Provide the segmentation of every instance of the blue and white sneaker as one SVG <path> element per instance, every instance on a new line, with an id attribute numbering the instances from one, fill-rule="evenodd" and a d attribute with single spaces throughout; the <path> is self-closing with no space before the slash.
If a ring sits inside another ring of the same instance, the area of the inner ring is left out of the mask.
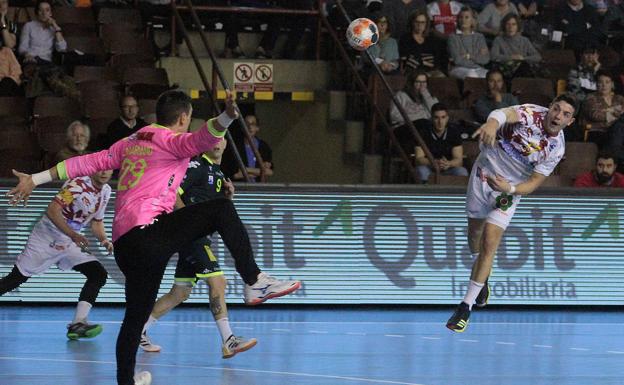
<path id="1" fill-rule="evenodd" d="M 244 294 L 244 300 L 246 305 L 257 305 L 264 302 L 269 299 L 283 296 L 292 293 L 301 287 L 301 282 L 296 280 L 286 281 L 281 281 L 262 272 L 258 275 L 256 284 L 250 285 L 245 285 Z"/>

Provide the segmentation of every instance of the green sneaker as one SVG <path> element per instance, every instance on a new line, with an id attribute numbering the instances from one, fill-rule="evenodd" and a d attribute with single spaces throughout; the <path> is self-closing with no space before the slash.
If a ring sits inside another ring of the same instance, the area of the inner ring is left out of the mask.
<path id="1" fill-rule="evenodd" d="M 455 332 L 459 333 L 464 332 L 468 325 L 470 314 L 469 305 L 463 302 L 461 302 L 451 317 L 447 322 L 446 327 Z"/>
<path id="2" fill-rule="evenodd" d="M 80 322 L 75 323 L 68 325 L 67 338 L 71 340 L 76 340 L 82 338 L 91 338 L 95 337 L 101 333 L 103 329 L 101 325 L 97 324 L 91 324 Z"/>

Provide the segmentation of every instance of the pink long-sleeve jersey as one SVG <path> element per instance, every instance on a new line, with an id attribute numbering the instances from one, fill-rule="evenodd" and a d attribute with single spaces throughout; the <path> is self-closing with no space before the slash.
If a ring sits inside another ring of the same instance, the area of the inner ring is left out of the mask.
<path id="1" fill-rule="evenodd" d="M 213 148 L 224 136 L 225 132 L 216 131 L 213 118 L 198 130 L 192 133 L 178 134 L 163 126 L 154 124 L 143 128 L 134 134 L 115 143 L 107 150 L 68 159 L 58 164 L 57 169 L 60 179 L 91 175 L 100 170 L 120 169 L 112 236 L 113 242 L 134 227 L 149 224 L 159 215 L 173 210 L 176 199 L 176 192 L 185 174 L 190 157 Z"/>

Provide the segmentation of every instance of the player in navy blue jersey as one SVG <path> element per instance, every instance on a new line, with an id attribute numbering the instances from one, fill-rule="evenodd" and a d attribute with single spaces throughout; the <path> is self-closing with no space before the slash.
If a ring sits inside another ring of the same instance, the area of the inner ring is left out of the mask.
<path id="1" fill-rule="evenodd" d="M 147 335 L 147 329 L 157 320 L 188 298 L 194 285 L 200 280 L 204 280 L 209 287 L 210 308 L 223 341 L 222 350 L 222 358 L 230 358 L 238 353 L 252 348 L 257 342 L 255 338 L 248 339 L 234 335 L 230 327 L 225 300 L 226 279 L 211 248 L 211 240 L 207 237 L 197 240 L 180 251 L 175 273 L 175 282 L 169 293 L 158 299 L 144 328 L 140 345 L 143 350 L 149 352 L 159 352 L 161 347 L 151 342 Z M 212 150 L 191 159 L 184 179 L 178 191 L 176 208 L 207 201 L 222 202 L 229 205 L 234 195 L 234 186 L 230 180 L 225 178 L 220 166 L 222 155 L 228 142 L 224 140 Z M 253 305 L 261 303 L 269 299 L 292 293 L 300 287 L 300 281 L 280 281 L 260 271 L 255 261 L 251 247 L 248 254 L 234 259 L 236 269 L 246 284 L 244 294 L 246 304 Z M 240 217 L 236 216 L 230 220 L 240 221 Z M 241 241 L 250 242 L 246 239 Z"/>

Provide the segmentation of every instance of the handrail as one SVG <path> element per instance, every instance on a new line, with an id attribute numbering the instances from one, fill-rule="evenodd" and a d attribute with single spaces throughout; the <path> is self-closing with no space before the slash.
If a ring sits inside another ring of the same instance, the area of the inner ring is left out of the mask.
<path id="1" fill-rule="evenodd" d="M 266 14 L 298 15 L 309 16 L 313 16 L 318 17 L 317 24 L 315 54 L 316 60 L 320 60 L 320 55 L 321 25 L 320 18 L 322 14 L 322 8 L 323 0 L 317 0 L 318 9 L 292 9 L 277 7 L 271 8 L 227 6 L 196 5 L 191 7 L 196 11 L 203 11 L 229 13 Z M 172 42 L 175 42 L 176 34 L 176 17 L 172 15 L 171 30 Z M 179 10 L 192 10 L 188 5 L 173 5 Z M 177 56 L 177 48 L 172 43 L 172 55 Z"/>
<path id="2" fill-rule="evenodd" d="M 207 78 L 200 61 L 195 51 L 181 17 L 174 5 L 172 8 L 173 16 L 180 21 L 180 28 L 183 34 L 184 39 L 190 52 L 205 89 L 209 95 L 214 109 L 217 113 L 221 112 L 218 104 L 212 96 L 212 88 Z M 229 130 L 226 130 L 226 136 L 228 141 L 234 154 L 240 169 L 246 181 L 250 183 L 251 179 L 248 173 Z M 171 3 L 175 5 L 175 1 Z M 240 110 L 238 112 L 240 118 Z M 214 66 L 217 63 L 213 63 Z"/>
<path id="3" fill-rule="evenodd" d="M 321 19 L 326 28 L 336 45 L 344 63 L 346 63 L 353 74 L 357 84 L 361 91 L 367 98 L 372 107 L 374 112 L 378 114 L 389 135 L 392 142 L 396 147 L 401 158 L 416 181 L 419 175 L 395 136 L 392 129 L 385 118 L 383 113 L 377 104 L 373 102 L 373 98 L 354 65 L 350 59 L 345 49 L 342 45 L 342 42 L 325 16 L 321 14 Z"/>
<path id="4" fill-rule="evenodd" d="M 422 149 L 435 172 L 434 175 L 434 182 L 438 184 L 440 172 L 439 167 L 424 141 L 409 118 L 405 110 L 398 100 L 395 94 L 386 79 L 378 64 L 377 64 L 368 49 L 364 53 L 375 70 L 375 72 L 381 80 L 389 94 L 391 95 L 393 102 L 399 111 L 404 120 L 405 123 L 409 128 L 412 134 Z M 339 9 L 348 23 L 351 23 L 351 19 L 342 5 L 342 0 L 338 0 L 337 5 Z M 419 181 L 418 176 L 410 161 L 408 160 L 410 171 L 414 170 L 413 174 L 415 183 Z M 386 120 L 386 117 L 380 114 L 381 120 L 389 132 L 393 131 L 390 127 Z M 396 147 L 403 149 L 398 143 L 393 133 L 391 136 Z M 358 74 L 357 78 L 361 81 Z"/>
<path id="5" fill-rule="evenodd" d="M 249 130 L 247 125 L 238 106 L 235 107 L 238 113 L 238 120 L 246 140 L 253 152 L 257 162 L 260 166 L 260 182 L 265 183 L 267 179 L 266 173 L 264 167 L 264 162 L 249 133 Z M 229 84 L 211 48 L 205 33 L 202 28 L 198 28 L 198 31 L 203 44 L 209 55 L 213 64 L 213 70 L 216 70 L 224 89 L 230 90 Z M 196 26 L 201 26 L 201 22 L 192 4 L 191 0 L 185 0 L 194 22 Z M 176 7 L 175 2 L 172 2 L 176 15 L 180 22 L 183 22 Z M 249 182 L 251 181 L 247 174 L 246 180 Z M 246 170 L 246 167 L 241 167 L 241 171 Z"/>

